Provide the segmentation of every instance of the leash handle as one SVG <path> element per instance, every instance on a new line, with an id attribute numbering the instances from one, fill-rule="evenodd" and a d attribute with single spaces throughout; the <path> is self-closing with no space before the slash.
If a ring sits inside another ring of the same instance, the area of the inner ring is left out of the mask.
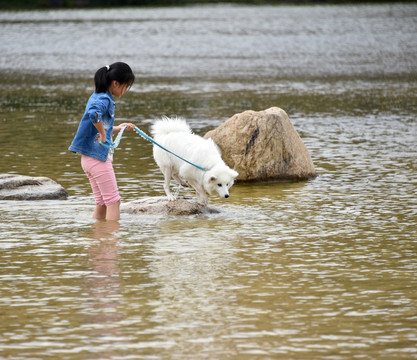
<path id="1" fill-rule="evenodd" d="M 119 132 L 114 142 L 114 143 L 107 139 L 106 138 L 106 142 L 99 141 L 100 144 L 110 149 L 111 150 L 117 148 L 121 140 L 123 133 L 127 127 L 128 126 L 124 126 Z"/>
<path id="2" fill-rule="evenodd" d="M 114 148 L 114 142 L 113 144 L 110 140 L 106 139 L 106 142 L 99 141 L 100 145 L 101 145 L 107 148 L 112 149 Z"/>

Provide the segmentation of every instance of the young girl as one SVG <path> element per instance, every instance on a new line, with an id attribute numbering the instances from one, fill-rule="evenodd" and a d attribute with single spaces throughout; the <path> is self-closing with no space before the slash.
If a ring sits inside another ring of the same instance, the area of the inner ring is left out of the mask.
<path id="1" fill-rule="evenodd" d="M 96 206 L 93 217 L 97 219 L 120 220 L 120 201 L 115 174 L 112 164 L 112 151 L 107 147 L 101 144 L 111 140 L 113 131 L 119 131 L 126 125 L 126 131 L 134 129 L 134 124 L 127 122 L 114 127 L 115 104 L 113 100 L 113 96 L 120 98 L 125 94 L 134 82 L 135 77 L 129 65 L 122 62 L 117 62 L 101 68 L 95 73 L 95 91 L 90 98 L 76 134 L 69 150 L 81 154 L 81 165 L 88 177 L 95 197 Z"/>

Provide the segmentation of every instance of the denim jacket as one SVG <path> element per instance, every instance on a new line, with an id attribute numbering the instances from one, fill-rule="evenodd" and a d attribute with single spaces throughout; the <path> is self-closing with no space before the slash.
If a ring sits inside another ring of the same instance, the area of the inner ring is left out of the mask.
<path id="1" fill-rule="evenodd" d="M 93 93 L 88 101 L 84 114 L 81 120 L 76 134 L 69 148 L 70 151 L 83 154 L 97 159 L 103 161 L 107 161 L 109 150 L 110 149 L 100 144 L 97 138 L 98 134 L 98 131 L 93 124 L 102 121 L 106 132 L 106 139 L 111 140 L 113 131 L 115 108 L 115 103 L 109 91 L 105 93 Z"/>

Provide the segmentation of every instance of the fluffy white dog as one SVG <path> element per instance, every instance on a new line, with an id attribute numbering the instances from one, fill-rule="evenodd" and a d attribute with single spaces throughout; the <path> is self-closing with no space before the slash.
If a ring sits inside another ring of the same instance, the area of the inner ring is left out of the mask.
<path id="1" fill-rule="evenodd" d="M 164 189 L 169 201 L 176 200 L 170 191 L 170 183 L 171 177 L 179 183 L 183 185 L 189 184 L 196 190 L 197 202 L 207 205 L 208 201 L 207 192 L 211 195 L 217 192 L 220 197 L 225 198 L 229 198 L 229 190 L 238 174 L 238 173 L 227 166 L 222 159 L 219 149 L 212 139 L 206 139 L 194 134 L 186 122 L 181 119 L 171 119 L 165 117 L 154 124 L 151 129 L 154 140 L 171 151 L 187 160 L 204 168 L 204 171 L 184 161 L 155 145 L 153 147 L 153 155 L 164 176 Z"/>

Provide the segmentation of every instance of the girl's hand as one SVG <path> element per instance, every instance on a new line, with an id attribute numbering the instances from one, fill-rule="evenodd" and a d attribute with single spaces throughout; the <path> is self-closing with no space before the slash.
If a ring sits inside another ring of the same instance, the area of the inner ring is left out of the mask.
<path id="1" fill-rule="evenodd" d="M 96 128 L 98 132 L 97 139 L 97 140 L 102 142 L 105 143 L 106 141 L 106 132 L 104 128 L 103 124 L 100 120 L 100 122 L 93 124 Z"/>
<path id="2" fill-rule="evenodd" d="M 123 127 L 127 126 L 126 127 L 125 131 L 130 131 L 134 130 L 135 126 L 133 123 L 123 123 L 118 126 L 119 130 L 120 131 Z"/>
<path id="3" fill-rule="evenodd" d="M 99 133 L 97 136 L 97 139 L 100 143 L 100 141 L 104 143 L 106 142 L 106 136 L 105 132 L 104 134 Z"/>

